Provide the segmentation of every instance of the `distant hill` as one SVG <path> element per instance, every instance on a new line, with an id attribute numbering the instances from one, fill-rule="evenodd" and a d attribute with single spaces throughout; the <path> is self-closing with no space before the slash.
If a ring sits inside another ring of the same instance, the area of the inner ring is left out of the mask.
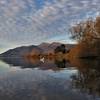
<path id="1" fill-rule="evenodd" d="M 62 44 L 63 43 L 56 42 L 52 42 L 54 43 L 49 44 L 51 43 L 43 43 L 38 46 L 39 47 L 42 49 L 44 54 L 51 53 L 53 53 L 55 48 L 56 48 Z M 66 48 L 66 50 L 68 50 L 75 46 L 75 44 L 65 44 Z"/>
<path id="2" fill-rule="evenodd" d="M 39 47 L 42 49 L 44 54 L 51 53 L 53 53 L 55 48 L 60 45 L 62 44 L 60 43 L 52 42 L 54 43 L 49 44 L 51 43 L 43 43 L 38 46 Z"/>
<path id="3" fill-rule="evenodd" d="M 11 49 L 1 54 L 0 53 L 0 57 L 20 57 L 26 54 L 32 54 L 30 55 L 35 54 L 42 54 L 40 53 L 44 54 L 53 53 L 55 48 L 56 48 L 56 47 L 61 45 L 61 43 L 55 42 L 51 43 L 43 43 L 39 45 L 35 46 L 36 45 L 26 46 L 19 47 L 12 49 Z M 75 45 L 73 44 L 66 44 L 65 43 L 66 47 L 67 50 L 73 47 Z"/>
<path id="4" fill-rule="evenodd" d="M 37 46 L 32 45 L 30 46 L 25 46 L 19 47 L 12 49 L 9 50 L 1 54 L 0 55 L 2 57 L 20 57 L 26 54 L 31 52 L 38 53 L 42 53 L 44 51 L 42 49 Z"/>

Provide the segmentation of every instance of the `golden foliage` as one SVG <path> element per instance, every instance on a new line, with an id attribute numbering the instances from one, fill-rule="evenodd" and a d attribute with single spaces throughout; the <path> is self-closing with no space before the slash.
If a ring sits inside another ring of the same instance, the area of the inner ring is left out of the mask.
<path id="1" fill-rule="evenodd" d="M 79 44 L 74 48 L 72 48 L 72 49 L 68 55 L 69 58 L 78 57 L 82 57 L 95 56 L 99 56 L 100 54 L 100 16 L 97 16 L 95 20 L 91 19 L 86 20 L 88 21 L 82 22 L 72 27 L 70 31 L 72 35 L 73 39 L 77 39 L 79 42 Z"/>

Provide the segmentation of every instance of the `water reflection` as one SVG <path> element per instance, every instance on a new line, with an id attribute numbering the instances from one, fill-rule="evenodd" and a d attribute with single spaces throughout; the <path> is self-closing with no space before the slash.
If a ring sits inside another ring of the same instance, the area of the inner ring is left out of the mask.
<path id="1" fill-rule="evenodd" d="M 96 95 L 99 96 L 100 96 L 100 61 L 98 60 L 93 59 L 95 60 L 89 60 L 83 59 L 85 60 L 80 59 L 76 59 L 70 62 L 77 67 L 78 71 L 78 72 L 77 74 L 72 76 L 72 80 L 73 88 L 74 88 L 81 91 L 81 92 L 88 93 L 88 94 L 96 96 Z"/>
<path id="2" fill-rule="evenodd" d="M 15 66 L 19 67 L 24 68 L 34 68 L 40 65 L 42 63 L 38 60 L 40 59 L 31 59 L 27 60 L 23 58 L 1 58 L 2 61 L 8 64 L 13 67 L 17 67 Z"/>
<path id="3" fill-rule="evenodd" d="M 66 68 L 66 60 L 64 59 L 60 60 L 59 62 L 59 60 L 55 60 L 55 65 L 56 63 L 57 67 L 62 68 Z"/>
<path id="4" fill-rule="evenodd" d="M 49 69 L 56 70 L 58 69 L 59 71 L 59 68 L 66 68 L 70 66 L 71 66 L 67 60 L 63 59 L 47 59 L 43 62 L 39 60 L 41 59 L 36 58 L 38 59 L 34 58 L 36 59 L 30 58 L 31 59 L 21 58 L 2 58 L 1 60 L 6 63 L 13 67 L 29 68 L 39 68 L 45 70 Z"/>
<path id="5" fill-rule="evenodd" d="M 5 71 L 4 70 L 2 74 L 0 74 L 0 98 L 2 98 L 2 100 L 46 100 L 100 100 L 100 65 L 100 61 L 98 60 L 90 60 L 74 59 L 70 61 L 70 63 L 65 59 L 46 59 L 45 62 L 41 62 L 39 59 L 27 58 L 29 59 L 15 58 L 2 58 L 1 60 L 5 63 L 0 63 L 0 67 L 3 66 L 7 66 L 7 70 L 9 65 L 9 72 Z M 21 68 L 21 70 L 19 71 L 13 70 L 11 69 L 15 67 L 17 68 Z"/>

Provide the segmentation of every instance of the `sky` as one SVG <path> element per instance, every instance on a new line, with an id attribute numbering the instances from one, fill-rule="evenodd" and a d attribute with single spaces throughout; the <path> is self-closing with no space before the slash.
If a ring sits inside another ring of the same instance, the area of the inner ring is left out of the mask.
<path id="1" fill-rule="evenodd" d="M 70 43 L 74 42 L 74 41 L 70 39 L 70 35 L 68 30 L 71 26 L 72 25 L 82 20 L 84 20 L 90 17 L 94 17 L 100 14 L 100 0 L 0 0 L 0 52 L 3 52 L 10 48 L 13 48 L 19 46 L 26 45 L 30 45 L 39 44 L 43 42 L 55 42 Z"/>

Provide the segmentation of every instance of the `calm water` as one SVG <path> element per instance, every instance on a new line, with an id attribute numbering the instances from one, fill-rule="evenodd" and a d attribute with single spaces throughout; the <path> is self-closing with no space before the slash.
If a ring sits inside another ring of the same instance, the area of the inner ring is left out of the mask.
<path id="1" fill-rule="evenodd" d="M 35 59 L 29 58 L 31 59 L 13 58 L 2 58 L 2 60 L 0 60 L 0 100 L 100 100 L 100 64 L 99 60 L 81 60 L 77 59 L 70 62 L 63 59 L 57 60 L 53 60 L 53 59 L 42 62 L 37 59 L 33 60 Z"/>

